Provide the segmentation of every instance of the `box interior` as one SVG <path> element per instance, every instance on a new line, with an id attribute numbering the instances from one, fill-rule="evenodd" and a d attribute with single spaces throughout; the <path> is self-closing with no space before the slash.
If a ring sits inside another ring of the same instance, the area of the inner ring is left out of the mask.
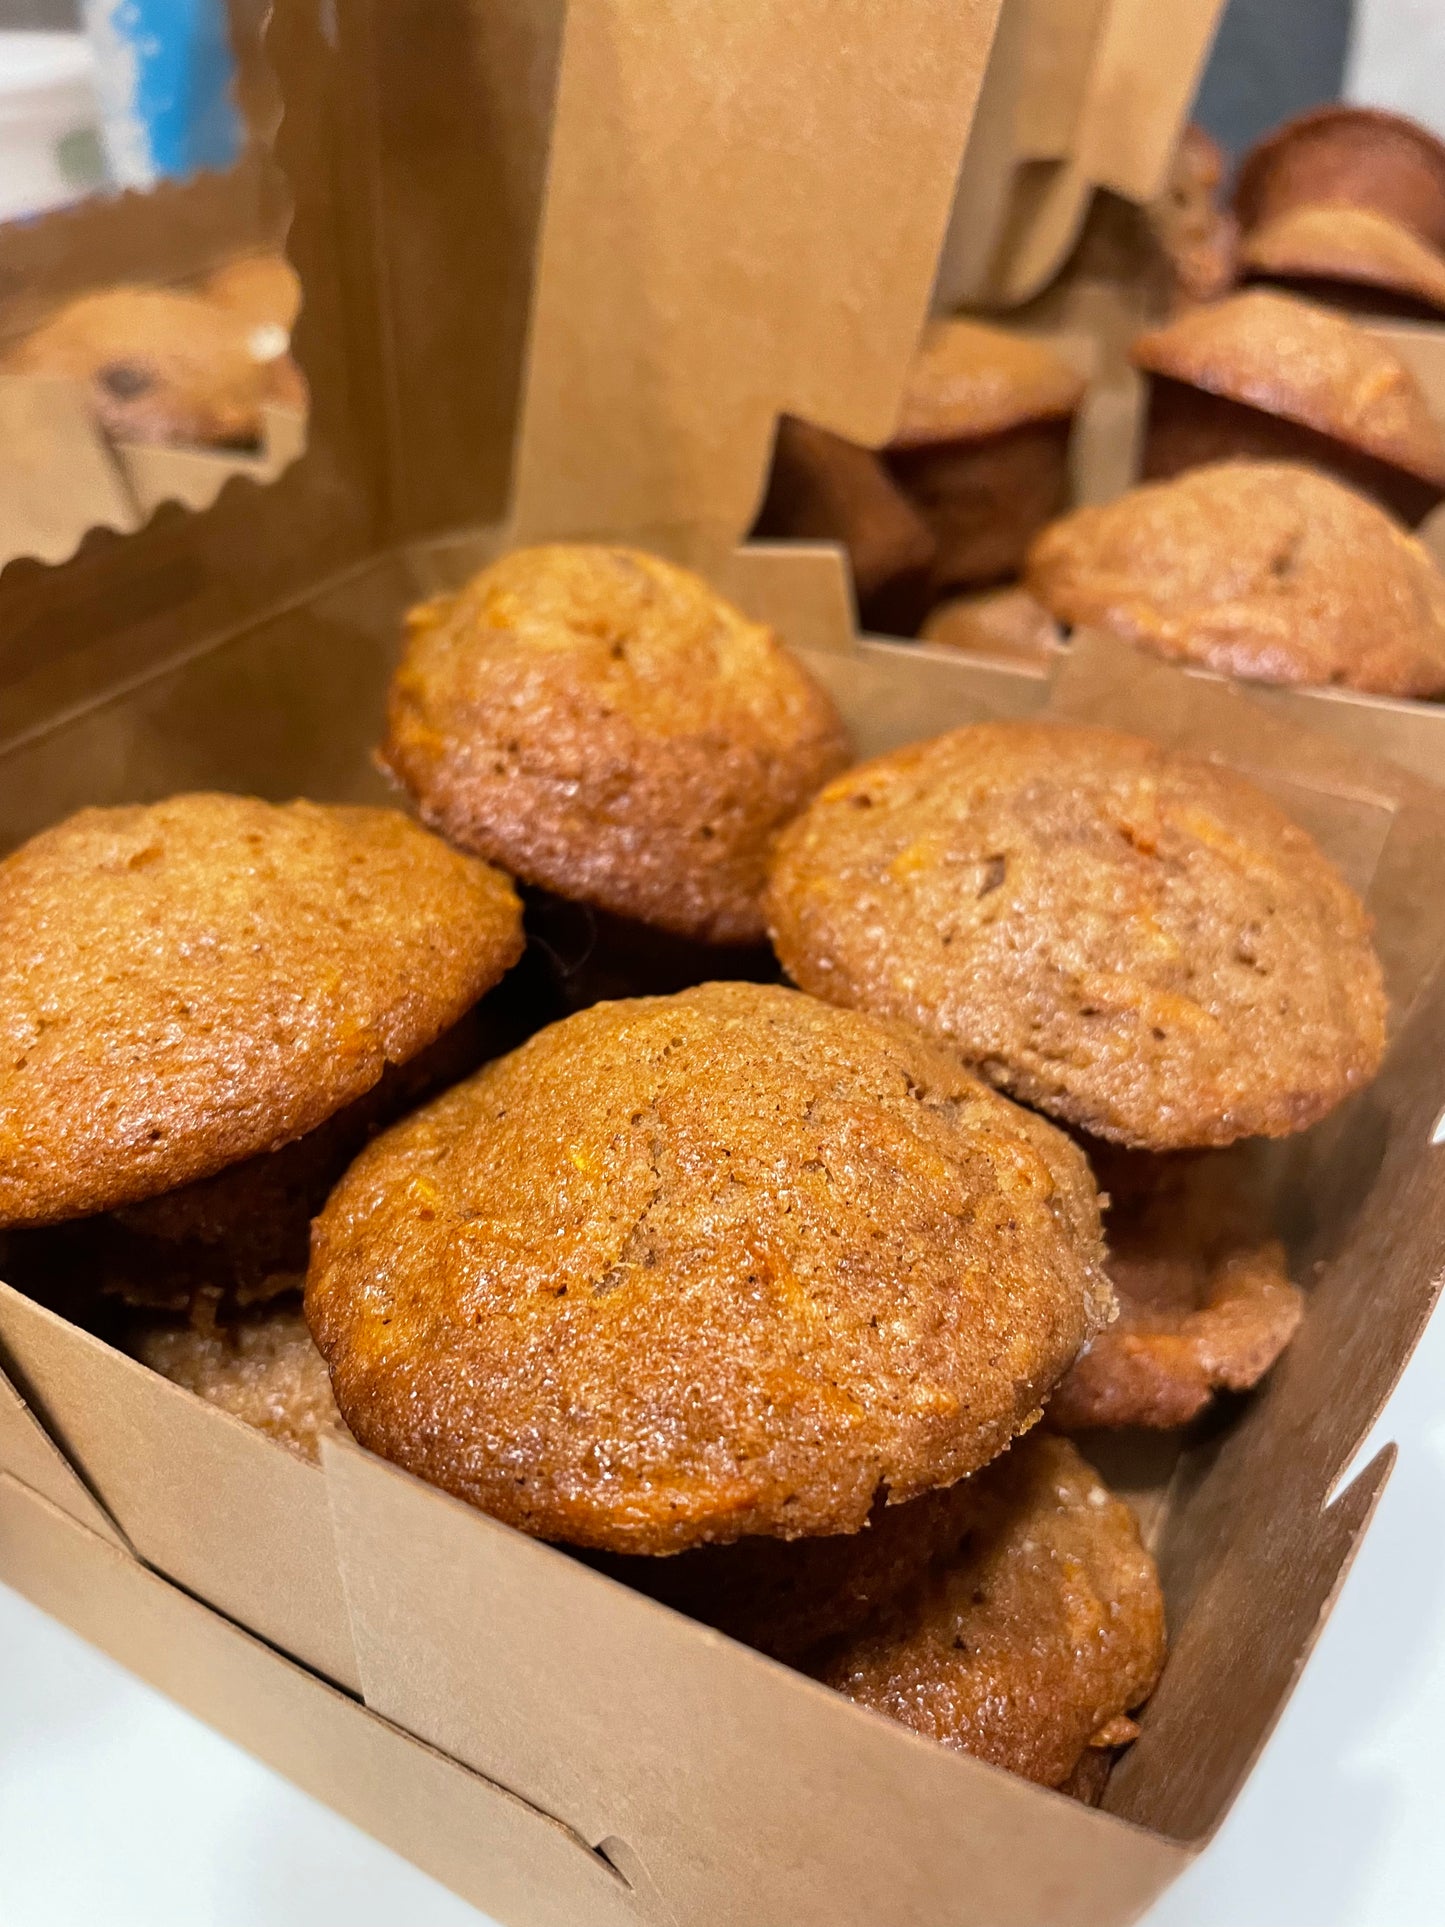
<path id="1" fill-rule="evenodd" d="M 1445 1018 L 1445 986 L 1428 975 L 1442 947 L 1445 890 L 1428 887 L 1445 847 L 1445 798 L 1398 770 L 1294 731 L 1234 691 L 1121 658 L 1109 644 L 1084 645 L 1053 693 L 1055 714 L 1131 723 L 1162 739 L 1223 756 L 1269 786 L 1334 855 L 1376 914 L 1397 1028 L 1380 1082 L 1322 1127 L 1263 1155 L 1302 1279 L 1314 1272 L 1307 1325 L 1264 1391 L 1178 1452 L 1153 1449 L 1109 1469 L 1140 1503 L 1162 1563 L 1176 1642 L 1170 1669 L 1106 1795 L 1107 1810 L 1185 1842 L 1214 1827 L 1283 1697 L 1387 1469 L 1379 1460 L 1341 1498 L 1333 1496 L 1427 1314 L 1440 1280 L 1435 1227 L 1445 1212 L 1445 1161 L 1429 1140 L 1444 1094 L 1423 1041 Z M 308 1466 L 8 1290 L 0 1303 L 0 1334 L 13 1375 L 143 1557 L 459 1758 L 496 1728 L 497 1708 L 470 1722 L 462 1678 L 436 1683 L 437 1657 L 471 1653 L 459 1630 L 437 1626 L 419 1555 L 445 1509 L 459 1560 L 475 1535 L 479 1598 L 506 1533 L 388 1472 L 388 1514 L 417 1536 L 415 1561 L 366 1541 L 370 1586 L 415 1583 L 386 1613 L 370 1655 L 347 1546 L 366 1536 L 357 1510 L 344 1545 L 331 1543 L 335 1473 Z M 204 783 L 283 798 L 295 793 L 359 800 L 386 794 L 369 759 L 404 606 L 475 559 L 473 544 L 452 541 L 394 553 L 246 632 L 14 745 L 0 761 L 7 845 L 80 803 L 134 800 Z M 965 661 L 927 662 L 916 677 L 893 648 L 865 644 L 809 657 L 860 729 L 864 752 L 1007 708 Z M 398 1624 L 429 1629 L 398 1676 L 414 1700 L 389 1706 Z M 552 1593 L 558 1558 L 521 1541 L 517 1560 L 540 1559 L 529 1613 Z M 1227 1665 L 1234 1694 L 1229 1721 L 1217 1718 L 1217 1681 Z M 566 1561 L 567 1583 L 586 1591 L 611 1584 Z M 210 1529 L 204 1495 L 220 1487 L 229 1498 Z M 136 1465 L 135 1436 L 146 1440 L 149 1465 Z M 494 1756 L 471 1762 L 503 1778 Z M 651 1628 L 673 1616 L 647 1605 Z"/>

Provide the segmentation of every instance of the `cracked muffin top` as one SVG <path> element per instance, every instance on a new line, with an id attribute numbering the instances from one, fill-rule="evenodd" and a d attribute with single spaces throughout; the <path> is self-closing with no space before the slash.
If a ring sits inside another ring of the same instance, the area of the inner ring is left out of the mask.
<path id="1" fill-rule="evenodd" d="M 1029 423 L 1068 418 L 1078 406 L 1086 386 L 1085 378 L 1071 363 L 1046 344 L 1013 332 L 952 316 L 931 322 L 926 328 L 908 378 L 898 424 L 890 446 L 895 450 L 979 439 Z"/>
<path id="2" fill-rule="evenodd" d="M 601 1004 L 557 1024 L 377 1140 L 350 1169 L 317 1221 L 305 1306 L 347 1424 L 365 1446 L 529 1533 L 608 1551 L 658 1554 L 759 1533 L 785 1538 L 858 1531 L 878 1498 L 898 1503 L 975 1471 L 1034 1421 L 1051 1387 L 1113 1308 L 1101 1266 L 1097 1195 L 1084 1157 L 1060 1131 L 1003 1100 L 916 1033 L 776 987 L 717 982 L 671 997 Z"/>
<path id="3" fill-rule="evenodd" d="M 1136 367 L 1300 424 L 1445 488 L 1445 432 L 1435 420 L 1415 375 L 1379 337 L 1340 314 L 1277 292 L 1255 289 L 1187 311 L 1182 317 L 1136 338 L 1129 355 Z"/>
<path id="4" fill-rule="evenodd" d="M 818 997 L 906 1021 L 955 1050 L 982 1075 L 1019 1099 L 1103 1138 L 1154 1150 L 1225 1144 L 1245 1135 L 1282 1136 L 1311 1124 L 1374 1074 L 1385 1046 L 1385 999 L 1365 909 L 1315 845 L 1270 799 L 1233 773 L 1125 734 L 1074 725 L 999 724 L 971 726 L 859 765 L 831 784 L 782 838 L 766 901 L 775 947 L 792 980 Z"/>
<path id="5" fill-rule="evenodd" d="M 514 552 L 478 574 L 459 594 L 434 599 L 411 612 L 405 656 L 392 685 L 383 761 L 416 798 L 423 816 L 449 839 L 558 894 L 695 940 L 725 944 L 756 942 L 763 933 L 758 901 L 773 835 L 847 758 L 847 736 L 830 698 L 765 626 L 751 621 L 691 572 L 637 550 L 556 543 Z"/>
<path id="6" fill-rule="evenodd" d="M 1275 683 L 1332 684 L 1375 693 L 1425 697 L 1445 693 L 1445 577 L 1428 551 L 1378 506 L 1320 472 L 1299 464 L 1239 462 L 1210 464 L 1169 481 L 1137 487 L 1111 503 L 1079 509 L 1037 536 L 1026 562 L 1027 587 L 1060 623 L 1098 627 L 1171 660 L 1197 663 L 1227 675 Z"/>
<path id="7" fill-rule="evenodd" d="M 373 1088 L 388 1066 L 413 1059 L 501 977 L 522 952 L 520 905 L 507 878 L 452 850 L 397 811 L 197 793 L 149 805 L 84 810 L 32 839 L 0 863 L 0 948 L 8 963 L 0 990 L 0 1225 L 51 1223 L 136 1203 L 297 1139 Z"/>

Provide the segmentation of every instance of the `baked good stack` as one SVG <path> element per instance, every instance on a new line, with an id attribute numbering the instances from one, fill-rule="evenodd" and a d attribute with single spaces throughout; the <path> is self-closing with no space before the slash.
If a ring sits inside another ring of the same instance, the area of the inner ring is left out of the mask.
<path id="1" fill-rule="evenodd" d="M 1151 1555 L 1130 1512 L 1064 1434 L 1104 1426 L 1177 1427 L 1271 1369 L 1304 1311 L 1273 1228 L 1250 1217 L 1218 1161 L 1237 1140 L 1303 1131 L 1369 1082 L 1384 1048 L 1385 1000 L 1362 906 L 1304 833 L 1243 779 L 1128 736 L 1058 724 L 971 727 L 851 768 L 837 710 L 798 659 L 689 572 L 634 550 L 559 544 L 512 554 L 412 616 L 383 753 L 439 836 L 392 812 L 202 796 L 73 817 L 0 864 L 0 922 L 19 965 L 7 992 L 0 1207 L 37 1289 L 100 1279 L 123 1304 L 125 1343 L 159 1372 L 306 1453 L 337 1431 L 519 1530 L 552 1541 L 937 1741 L 1093 1798 L 1164 1664 L 1164 1602 Z M 613 949 L 605 978 L 498 1005 L 522 949 L 521 906 L 504 869 L 529 886 L 531 919 L 556 898 L 692 946 L 690 986 L 649 996 L 647 944 Z M 750 981 L 729 969 L 765 931 L 792 983 Z"/>

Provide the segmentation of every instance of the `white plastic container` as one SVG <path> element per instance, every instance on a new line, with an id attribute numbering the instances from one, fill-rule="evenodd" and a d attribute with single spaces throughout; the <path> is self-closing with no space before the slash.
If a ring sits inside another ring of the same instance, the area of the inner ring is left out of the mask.
<path id="1" fill-rule="evenodd" d="M 0 32 L 0 220 L 16 219 L 78 198 L 103 183 L 93 56 L 85 36 L 71 32 Z"/>

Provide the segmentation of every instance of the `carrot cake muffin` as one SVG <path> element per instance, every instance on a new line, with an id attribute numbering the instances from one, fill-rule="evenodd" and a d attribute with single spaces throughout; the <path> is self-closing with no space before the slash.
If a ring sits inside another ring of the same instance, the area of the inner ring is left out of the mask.
<path id="1" fill-rule="evenodd" d="M 1048 669 L 1064 646 L 1064 633 L 1051 613 L 1028 590 L 1016 586 L 952 598 L 937 605 L 930 613 L 921 630 L 920 640 L 985 656 L 1000 657 Z"/>
<path id="2" fill-rule="evenodd" d="M 1284 1246 L 1249 1207 L 1247 1182 L 1234 1151 L 1160 1157 L 1117 1151 L 1094 1164 L 1108 1191 L 1109 1273 L 1120 1303 L 1120 1317 L 1094 1339 L 1061 1384 L 1048 1407 L 1048 1423 L 1061 1431 L 1136 1426 L 1167 1430 L 1193 1422 L 1220 1391 L 1243 1392 L 1259 1383 L 1291 1341 L 1304 1313 L 1304 1296 L 1290 1280 Z"/>
<path id="3" fill-rule="evenodd" d="M 1376 499 L 1413 526 L 1445 497 L 1445 430 L 1434 420 L 1415 376 L 1386 344 L 1347 317 L 1273 291 L 1253 289 L 1192 311 L 1134 341 L 1130 357 L 1151 379 L 1142 469 L 1146 479 L 1166 478 L 1210 461 L 1243 457 L 1310 462 Z"/>
<path id="4" fill-rule="evenodd" d="M 976 322 L 956 318 L 933 322 L 926 331 L 908 381 L 897 429 L 887 452 L 892 471 L 931 527 L 937 544 L 932 581 L 937 592 L 998 581 L 1016 572 L 1031 536 L 1065 505 L 1068 488 L 1068 447 L 1073 417 L 1084 392 L 1085 380 L 1071 364 L 1044 343 Z"/>
<path id="5" fill-rule="evenodd" d="M 847 759 L 846 733 L 829 697 L 765 626 L 751 621 L 691 572 L 637 550 L 558 543 L 514 552 L 483 571 L 456 595 L 439 597 L 411 612 L 405 653 L 391 690 L 383 761 L 416 798 L 424 818 L 459 846 L 490 858 L 526 882 L 630 919 L 715 945 L 753 942 L 763 933 L 758 899 L 775 833 Z"/>
<path id="6" fill-rule="evenodd" d="M 254 354 L 249 324 L 201 296 L 161 289 L 123 287 L 83 297 L 67 306 L 11 350 L 4 364 L 6 372 L 66 378 L 84 384 L 102 430 L 114 439 L 138 443 L 207 446 L 251 446 L 262 439 L 262 405 L 272 397 L 272 370 Z"/>
<path id="7" fill-rule="evenodd" d="M 1131 1715 L 1154 1690 L 1165 1660 L 1164 1606 L 1158 1576 L 1129 1508 L 1112 1494 L 1067 1440 L 1035 1432 L 968 1482 L 974 1515 L 958 1548 L 891 1602 L 861 1631 L 823 1648 L 802 1663 L 824 1683 L 916 1732 L 1049 1787 L 1068 1781 L 1090 1749 L 1111 1750 L 1137 1736 Z"/>
<path id="8" fill-rule="evenodd" d="M 1059 1131 L 1001 1099 L 913 1031 L 771 986 L 717 982 L 671 997 L 598 1005 L 552 1027 L 374 1141 L 333 1192 L 315 1228 L 305 1307 L 348 1427 L 369 1448 L 522 1530 L 600 1550 L 660 1554 L 757 1533 L 787 1538 L 858 1531 L 880 1497 L 896 1505 L 978 1469 L 1032 1423 L 1053 1385 L 1113 1309 L 1102 1275 L 1096 1196 L 1084 1157 Z"/>
<path id="9" fill-rule="evenodd" d="M 1254 230 L 1301 206 L 1343 204 L 1380 213 L 1407 227 L 1436 249 L 1445 249 L 1445 143 L 1418 122 L 1383 110 L 1338 103 L 1315 108 L 1282 124 L 1252 148 L 1241 164 L 1235 190 L 1235 206 L 1245 230 Z"/>
<path id="10" fill-rule="evenodd" d="M 321 1437 L 345 1432 L 324 1363 L 312 1339 L 298 1302 L 258 1307 L 232 1322 L 144 1324 L 127 1337 L 124 1348 L 157 1373 L 311 1460 L 318 1460 Z"/>
<path id="11" fill-rule="evenodd" d="M 1338 686 L 1399 696 L 1445 695 L 1445 579 L 1430 553 L 1374 503 L 1315 470 L 1299 464 L 1231 461 L 1195 468 L 1173 480 L 1141 486 L 1107 504 L 1082 508 L 1043 531 L 1031 549 L 1025 573 L 1029 590 L 1056 620 L 1071 627 L 1092 626 L 1174 661 L 1196 663 L 1226 675 L 1267 682 Z"/>
<path id="12" fill-rule="evenodd" d="M 301 307 L 301 285 L 295 270 L 282 254 L 240 256 L 213 271 L 200 286 L 205 298 L 239 316 L 253 328 L 273 327 L 289 336 Z"/>
<path id="13" fill-rule="evenodd" d="M 172 1263 L 193 1283 L 245 1280 L 262 1296 L 270 1273 L 304 1268 L 308 1220 L 335 1176 L 392 1104 L 413 1095 L 429 1063 L 449 1069 L 468 1013 L 521 954 L 520 906 L 506 877 L 458 853 L 395 811 L 200 793 L 146 805 L 84 810 L 26 843 L 0 863 L 0 942 L 9 961 L 0 995 L 0 1225 L 49 1227 L 98 1215 L 105 1258 L 158 1286 Z"/>
<path id="14" fill-rule="evenodd" d="M 1251 1134 L 1282 1136 L 1311 1124 L 1374 1075 L 1385 1045 L 1385 996 L 1364 908 L 1312 842 L 1268 797 L 1230 771 L 1103 728 L 1002 722 L 970 727 L 875 758 L 838 778 L 782 837 L 766 900 L 774 942 L 788 975 L 814 996 L 908 1022 L 951 1048 L 1000 1089 L 1100 1137 L 1150 1150 L 1223 1144 Z"/>

